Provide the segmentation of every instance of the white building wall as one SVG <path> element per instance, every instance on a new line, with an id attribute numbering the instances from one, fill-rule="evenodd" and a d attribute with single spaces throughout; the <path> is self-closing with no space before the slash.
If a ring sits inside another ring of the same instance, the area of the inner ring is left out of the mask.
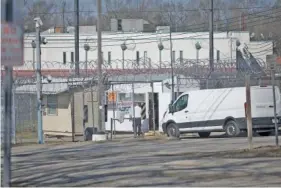
<path id="1" fill-rule="evenodd" d="M 120 46 L 124 41 L 125 38 L 130 38 L 134 39 L 135 49 L 131 49 L 125 50 L 125 59 L 132 60 L 136 60 L 136 52 L 139 51 L 140 58 L 144 57 L 144 52 L 147 51 L 147 57 L 151 58 L 151 62 L 155 64 L 159 64 L 159 51 L 157 45 L 157 40 L 161 37 L 165 48 L 162 52 L 162 61 L 170 62 L 169 43 L 169 34 L 143 33 L 133 33 L 121 34 L 103 33 L 102 49 L 105 61 L 108 61 L 108 52 L 111 52 L 112 66 L 114 68 L 121 68 L 122 51 Z M 230 33 L 214 33 L 214 56 L 216 60 L 217 50 L 220 50 L 220 59 L 231 59 L 235 60 L 235 56 L 236 40 L 239 39 L 241 43 L 246 43 L 248 46 L 250 51 L 253 51 L 253 55 L 264 60 L 265 61 L 267 55 L 272 53 L 272 42 L 261 42 L 262 44 L 255 42 L 249 42 L 249 33 L 243 32 L 234 32 Z M 176 59 L 179 58 L 180 51 L 183 51 L 183 58 L 188 59 L 196 59 L 196 50 L 194 46 L 196 42 L 201 42 L 202 48 L 199 53 L 199 59 L 209 59 L 209 44 L 208 33 L 204 33 L 172 33 L 173 43 L 173 49 L 176 54 Z M 48 43 L 47 45 L 42 45 L 42 51 L 41 56 L 42 62 L 50 61 L 63 62 L 63 52 L 66 52 L 67 60 L 70 63 L 71 52 L 74 52 L 74 36 L 71 34 L 47 34 L 42 36 L 47 37 Z M 80 61 L 85 61 L 85 52 L 83 47 L 87 38 L 92 38 L 90 45 L 92 50 L 88 52 L 88 60 L 97 60 L 96 41 L 96 36 L 86 35 L 80 35 Z M 24 54 L 25 61 L 32 61 L 32 55 L 31 40 L 34 39 L 34 35 L 30 34 L 25 37 L 25 47 Z M 128 45 L 129 49 L 132 45 Z M 119 60 L 117 64 L 115 60 Z"/>

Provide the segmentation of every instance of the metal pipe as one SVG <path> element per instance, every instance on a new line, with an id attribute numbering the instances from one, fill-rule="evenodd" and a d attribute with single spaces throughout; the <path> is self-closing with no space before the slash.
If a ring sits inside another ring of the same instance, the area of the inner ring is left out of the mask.
<path id="1" fill-rule="evenodd" d="M 83 111 L 83 134 L 84 140 L 86 140 L 85 131 L 86 124 L 85 126 L 86 123 L 85 118 L 85 92 L 84 94 L 85 90 L 83 87 L 82 99 Z"/>
<path id="2" fill-rule="evenodd" d="M 43 144 L 44 142 L 43 138 L 43 134 L 42 115 L 42 87 L 41 68 L 41 49 L 40 28 L 39 24 L 36 23 L 36 66 L 37 64 L 36 68 L 37 84 L 36 83 L 37 89 L 37 110 L 38 136 L 38 142 L 39 144 Z"/>
<path id="3" fill-rule="evenodd" d="M 214 12 L 213 7 L 213 0 L 210 0 L 210 8 L 209 25 L 209 39 L 210 43 L 209 50 L 210 68 L 210 71 L 213 72 L 214 70 L 214 40 L 213 42 L 214 38 L 213 23 Z"/>
<path id="4" fill-rule="evenodd" d="M 124 54 L 125 50 L 122 50 L 122 69 L 126 68 L 125 67 L 125 63 L 124 60 L 125 62 L 124 58 Z"/>
<path id="5" fill-rule="evenodd" d="M 274 67 L 272 67 L 271 70 L 271 77 L 272 85 L 273 95 L 274 111 L 274 116 L 275 132 L 275 142 L 277 147 L 279 145 L 278 134 L 279 134 L 278 131 L 277 116 L 276 118 L 277 114 L 276 105 L 276 100 L 275 85 L 275 74 Z"/>
<path id="6" fill-rule="evenodd" d="M 104 100 L 104 94 L 102 70 L 102 47 L 101 24 L 102 26 L 101 13 L 102 9 L 101 4 L 101 0 L 97 0 L 97 10 L 98 14 L 97 25 L 97 37 L 98 51 L 97 49 L 98 57 L 98 89 L 99 95 L 98 99 L 99 113 L 99 121 L 98 125 L 99 127 L 99 131 L 103 131 L 105 130 L 104 125 L 103 115 L 104 111 L 104 107 L 103 102 L 104 104 L 103 98 Z"/>
<path id="7" fill-rule="evenodd" d="M 13 68 L 11 67 L 5 67 L 5 87 L 4 94 L 5 98 L 4 103 L 5 107 L 4 112 L 4 133 L 3 138 L 4 136 L 3 159 L 3 187 L 10 187 L 11 179 L 11 138 L 12 118 L 12 108 L 11 110 L 12 104 L 12 97 L 13 77 Z M 13 21 L 13 1 L 10 0 L 6 2 L 6 21 Z"/>
<path id="8" fill-rule="evenodd" d="M 35 69 L 35 48 L 33 48 L 33 64 L 32 62 L 33 66 L 34 71 Z"/>
<path id="9" fill-rule="evenodd" d="M 111 118 L 110 121 L 110 127 L 111 133 L 110 138 L 112 141 L 113 135 L 113 118 Z"/>
<path id="10" fill-rule="evenodd" d="M 79 76 L 79 0 L 74 0 L 74 10 L 75 8 L 74 14 L 75 30 L 75 72 L 76 76 Z"/>
<path id="11" fill-rule="evenodd" d="M 195 67 L 199 66 L 199 49 L 196 49 L 196 64 L 197 66 Z"/>
<path id="12" fill-rule="evenodd" d="M 3 186 L 6 187 L 10 187 L 11 173 L 11 138 L 12 118 L 12 108 L 11 110 L 12 104 L 12 77 L 12 73 L 13 69 L 10 67 L 5 67 L 5 102 L 4 100 L 5 108 L 5 116 L 4 133 L 3 138 L 4 136 L 4 144 L 3 151 L 4 149 L 3 161 Z"/>
<path id="13" fill-rule="evenodd" d="M 171 79 L 172 83 L 171 86 L 172 84 L 171 93 L 172 91 L 171 98 L 171 103 L 173 103 L 175 99 L 174 94 L 174 77 L 173 62 L 174 64 L 173 59 L 173 52 L 172 39 L 171 22 L 172 24 L 171 11 L 170 13 L 170 29 L 169 33 L 170 41 L 170 57 L 171 63 L 170 61 L 171 71 Z"/>
<path id="14" fill-rule="evenodd" d="M 251 104 L 251 99 L 250 82 L 250 75 L 248 74 L 244 77 L 246 77 L 245 81 L 246 91 L 246 111 L 247 127 L 248 139 L 249 149 L 251 150 L 253 149 L 252 136 L 252 121 Z"/>
<path id="15" fill-rule="evenodd" d="M 179 97 L 180 93 L 180 78 L 181 77 L 177 76 L 177 99 Z"/>
<path id="16" fill-rule="evenodd" d="M 93 80 L 91 80 L 91 84 L 90 88 L 91 88 L 90 92 L 91 96 L 91 106 L 92 116 L 92 120 L 93 132 L 95 129 L 95 124 L 94 120 L 95 122 L 94 115 L 94 105 L 93 90 Z"/>
<path id="17" fill-rule="evenodd" d="M 160 68 L 162 68 L 162 52 L 163 51 L 159 50 L 159 58 Z"/>
<path id="18" fill-rule="evenodd" d="M 117 96 L 116 94 L 116 98 L 113 99 L 113 119 L 115 119 L 115 114 L 116 100 Z M 113 120 L 114 133 L 114 137 L 116 134 L 116 127 L 115 120 Z M 112 84 L 112 93 L 114 94 L 115 93 L 114 90 L 114 84 Z"/>
<path id="19" fill-rule="evenodd" d="M 13 144 L 16 144 L 16 113 L 15 108 L 16 110 L 15 105 L 15 87 L 13 84 L 12 89 L 12 132 L 13 138 L 11 140 Z M 32 113 L 31 114 L 32 116 Z"/>
<path id="20" fill-rule="evenodd" d="M 72 142 L 75 142 L 75 106 L 74 108 L 75 104 L 75 99 L 74 92 L 72 92 L 71 107 L 71 116 L 72 122 L 71 120 L 72 128 Z"/>
<path id="21" fill-rule="evenodd" d="M 132 82 L 132 103 L 133 117 L 133 124 L 134 134 L 134 138 L 136 138 L 137 134 L 136 133 L 137 129 L 136 131 L 137 126 L 136 128 L 135 117 L 135 106 L 134 91 L 134 82 Z"/>
<path id="22" fill-rule="evenodd" d="M 153 127 L 154 135 L 156 134 L 156 129 L 155 114 L 155 105 L 154 90 L 154 84 L 152 81 L 151 85 L 152 93 L 152 114 L 153 118 L 152 116 Z"/>
<path id="23" fill-rule="evenodd" d="M 85 61 L 85 67 L 84 67 L 86 71 L 86 75 L 88 76 L 88 52 L 89 51 L 85 50 L 85 59 L 86 63 Z"/>

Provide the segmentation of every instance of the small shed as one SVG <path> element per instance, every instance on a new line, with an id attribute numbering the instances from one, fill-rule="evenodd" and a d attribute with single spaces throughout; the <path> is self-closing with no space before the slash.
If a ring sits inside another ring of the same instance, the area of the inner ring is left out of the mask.
<path id="1" fill-rule="evenodd" d="M 71 80 L 68 78 L 53 78 L 51 83 L 47 83 L 49 82 L 42 83 L 42 102 L 43 108 L 42 112 L 43 118 L 43 129 L 44 135 L 53 136 L 72 136 L 73 132 L 76 136 L 83 135 L 84 130 L 88 127 L 92 127 L 93 125 L 97 125 L 98 121 L 98 99 L 96 89 L 96 83 L 89 78 L 72 78 Z M 34 94 L 36 97 L 36 83 L 32 83 L 30 84 L 26 84 L 15 88 L 15 93 L 18 94 L 30 96 L 30 94 Z"/>

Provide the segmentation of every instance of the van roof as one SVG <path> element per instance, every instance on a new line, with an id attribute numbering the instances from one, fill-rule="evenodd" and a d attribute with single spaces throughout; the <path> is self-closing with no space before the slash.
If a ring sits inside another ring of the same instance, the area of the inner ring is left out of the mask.
<path id="1" fill-rule="evenodd" d="M 180 96 L 186 94 L 201 92 L 207 92 L 215 90 L 222 90 L 231 89 L 229 88 L 218 88 L 216 89 L 210 89 L 194 90 L 185 92 L 180 95 Z M 251 89 L 272 89 L 272 86 L 251 86 Z M 245 87 L 232 87 L 238 90 L 243 89 L 245 89 Z M 277 85 L 276 87 L 278 87 Z"/>

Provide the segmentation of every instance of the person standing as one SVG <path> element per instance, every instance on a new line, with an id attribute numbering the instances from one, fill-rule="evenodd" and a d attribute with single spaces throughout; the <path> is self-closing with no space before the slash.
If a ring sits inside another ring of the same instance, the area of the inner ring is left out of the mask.
<path id="1" fill-rule="evenodd" d="M 137 131 L 137 135 L 140 136 L 142 134 L 141 127 L 141 104 L 139 103 L 135 103 L 134 106 L 135 115 L 134 117 L 133 110 L 131 110 L 131 114 L 130 117 L 133 123 L 132 124 L 133 128 L 133 132 Z M 136 127 L 136 131 L 135 129 Z"/>

